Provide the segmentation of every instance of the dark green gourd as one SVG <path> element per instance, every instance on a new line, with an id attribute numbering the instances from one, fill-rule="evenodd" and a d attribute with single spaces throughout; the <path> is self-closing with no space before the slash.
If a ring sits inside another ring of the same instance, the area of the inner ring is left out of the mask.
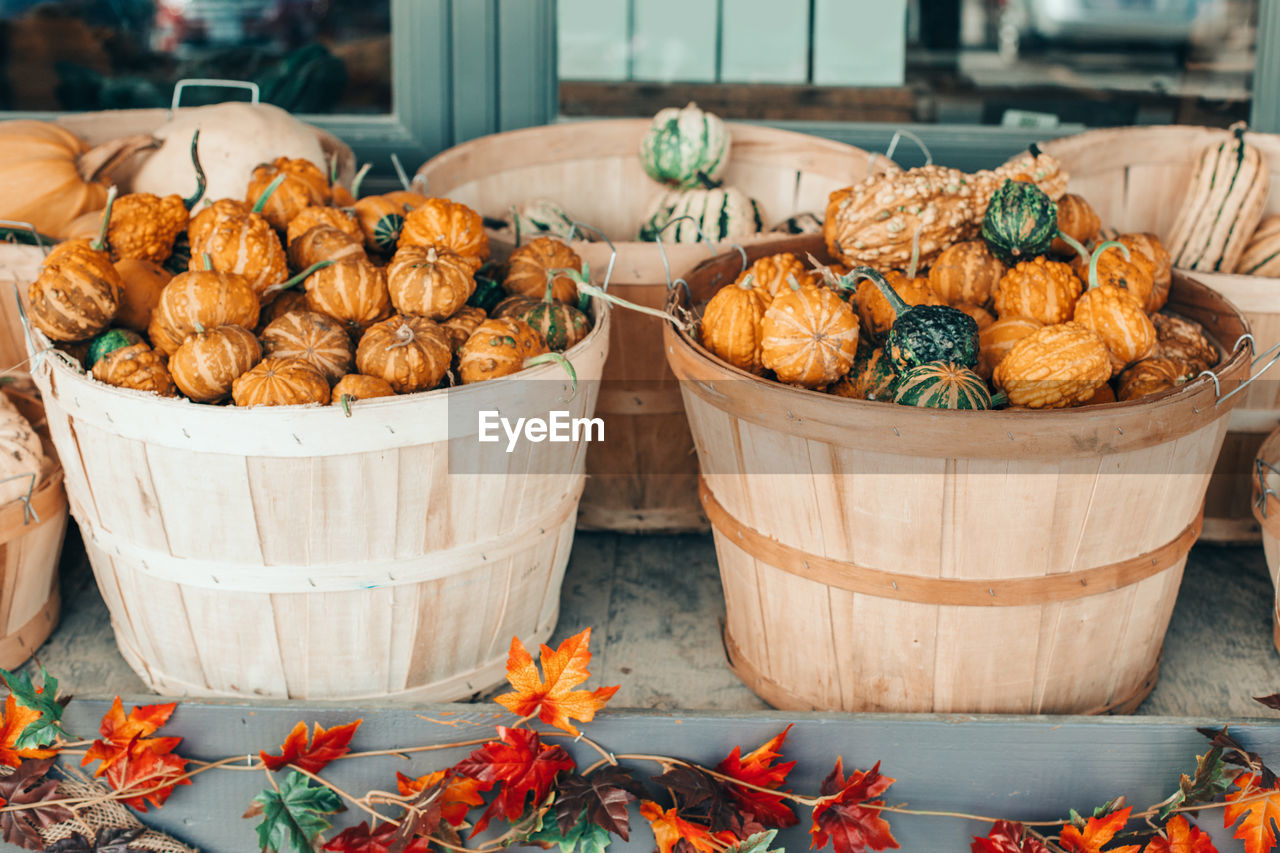
<path id="1" fill-rule="evenodd" d="M 884 347 L 897 373 L 901 374 L 914 367 L 937 361 L 953 363 L 968 368 L 976 367 L 979 355 L 978 326 L 974 319 L 960 310 L 948 306 L 930 305 L 908 305 L 894 290 L 880 273 L 870 267 L 857 267 L 848 276 L 855 281 L 865 278 L 871 280 L 885 297 L 896 312 L 896 318 L 885 339 Z"/>
<path id="2" fill-rule="evenodd" d="M 912 368 L 901 375 L 895 388 L 893 402 L 902 405 L 918 407 L 959 410 L 984 410 L 992 408 L 992 398 L 984 381 L 972 370 L 953 364 L 934 362 Z"/>
<path id="3" fill-rule="evenodd" d="M 991 253 L 1008 266 L 1045 254 L 1049 251 L 1055 237 L 1059 236 L 1057 217 L 1057 204 L 1034 184 L 1022 181 L 1008 180 L 993 194 L 981 226 L 981 235 Z"/>

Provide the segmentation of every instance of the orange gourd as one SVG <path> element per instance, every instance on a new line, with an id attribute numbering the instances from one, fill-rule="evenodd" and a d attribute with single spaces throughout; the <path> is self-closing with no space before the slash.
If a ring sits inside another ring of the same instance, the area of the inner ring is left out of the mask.
<path id="1" fill-rule="evenodd" d="M 793 253 L 779 253 L 758 258 L 738 276 L 739 283 L 749 277 L 760 294 L 766 308 L 779 293 L 790 289 L 790 283 L 793 279 L 801 287 L 816 286 L 818 282 L 812 270 L 808 268 Z"/>
<path id="2" fill-rule="evenodd" d="M 1010 317 L 1000 319 L 979 331 L 980 358 L 976 372 L 985 379 L 990 379 L 994 370 L 1016 343 L 1020 340 L 1043 326 L 1041 322 L 1023 317 Z"/>
<path id="3" fill-rule="evenodd" d="M 489 318 L 484 309 L 474 306 L 464 306 L 451 316 L 443 320 L 439 324 L 449 338 L 451 349 L 456 353 L 480 324 Z"/>
<path id="4" fill-rule="evenodd" d="M 834 382 L 847 373 L 855 358 L 859 332 L 858 318 L 847 304 L 828 288 L 804 288 L 797 286 L 773 299 L 761 322 L 760 358 L 764 367 L 773 371 L 780 381 L 809 388 L 818 388 Z"/>
<path id="5" fill-rule="evenodd" d="M 929 270 L 928 279 L 931 287 L 944 304 L 956 306 L 960 303 L 967 303 L 983 308 L 990 306 L 994 291 L 1006 271 L 1005 265 L 992 255 L 983 241 L 973 240 L 954 244 L 943 251 Z"/>
<path id="6" fill-rule="evenodd" d="M 341 261 L 314 273 L 305 280 L 306 304 L 309 309 L 332 317 L 344 324 L 355 338 L 374 323 L 389 317 L 392 311 L 384 270 L 365 259 Z"/>
<path id="7" fill-rule="evenodd" d="M 350 371 L 354 357 L 350 336 L 339 322 L 325 315 L 310 311 L 294 311 L 285 314 L 267 325 L 260 336 L 266 356 L 300 358 L 313 366 L 330 382 L 335 382 Z"/>
<path id="8" fill-rule="evenodd" d="M 232 397 L 236 406 L 244 407 L 257 406 L 287 406 L 292 405 L 329 404 L 331 395 L 329 383 L 311 364 L 300 358 L 267 357 L 238 377 L 232 385 Z"/>
<path id="9" fill-rule="evenodd" d="M 92 368 L 92 375 L 96 380 L 118 387 L 149 392 L 168 397 L 176 396 L 177 391 L 163 356 L 144 343 L 136 343 L 113 351 L 102 357 Z"/>
<path id="10" fill-rule="evenodd" d="M 309 160 L 302 158 L 277 157 L 271 164 L 263 164 L 254 169 L 247 188 L 246 201 L 255 203 L 282 174 L 285 178 L 270 194 L 262 208 L 262 213 L 274 229 L 285 231 L 290 221 L 308 206 L 321 206 L 329 204 L 332 194 L 328 178 L 321 169 Z"/>
<path id="11" fill-rule="evenodd" d="M 304 269 L 318 262 L 326 260 L 337 262 L 342 260 L 366 258 L 363 242 L 339 229 L 328 225 L 317 225 L 290 242 L 287 252 L 288 260 L 294 269 Z"/>
<path id="12" fill-rule="evenodd" d="M 583 264 L 578 254 L 562 241 L 552 237 L 540 237 L 516 249 L 510 256 L 507 273 L 503 283 L 504 289 L 510 294 L 521 294 L 540 299 L 547 293 L 548 278 L 554 274 L 551 294 L 554 299 L 570 304 L 578 304 L 578 292 L 575 279 L 559 270 L 582 270 Z"/>
<path id="13" fill-rule="evenodd" d="M 349 374 L 340 378 L 333 388 L 331 395 L 331 402 L 335 405 L 347 405 L 356 400 L 395 396 L 395 392 L 388 382 L 381 378 L 362 374 Z"/>
<path id="14" fill-rule="evenodd" d="M 260 307 L 257 295 L 241 275 L 210 270 L 188 271 L 177 275 L 166 285 L 154 310 L 147 331 L 154 347 L 167 355 L 175 353 L 187 336 L 195 333 L 198 328 L 212 329 L 227 325 L 251 328 L 258 319 Z"/>
<path id="15" fill-rule="evenodd" d="M 757 287 L 749 274 L 722 288 L 711 299 L 704 310 L 701 326 L 701 340 L 704 347 L 727 363 L 754 374 L 762 374 L 764 369 L 761 359 L 761 327 L 767 307 L 773 300 L 765 289 Z"/>
<path id="16" fill-rule="evenodd" d="M 1031 260 L 1021 261 L 1001 278 L 994 297 L 994 307 L 998 318 L 1025 317 L 1046 325 L 1055 325 L 1069 320 L 1073 316 L 1075 303 L 1082 291 L 1084 285 L 1068 264 L 1040 257 Z"/>
<path id="17" fill-rule="evenodd" d="M 535 330 L 522 321 L 511 317 L 486 319 L 472 334 L 459 351 L 459 377 L 463 385 L 507 376 L 524 369 L 527 359 L 550 352 Z"/>
<path id="18" fill-rule="evenodd" d="M 1093 330 L 1074 322 L 1067 322 L 1038 329 L 1020 340 L 1013 346 L 993 372 L 994 385 L 1006 393 L 1011 405 L 1032 408 L 1058 408 L 1071 406 L 1090 399 L 1111 377 L 1111 356 L 1103 339 Z"/>
<path id="19" fill-rule="evenodd" d="M 296 239 L 318 225 L 323 225 L 335 228 L 358 240 L 363 240 L 363 232 L 357 220 L 350 214 L 337 207 L 313 206 L 303 209 L 289 221 L 286 231 L 286 245 L 290 247 Z"/>
<path id="20" fill-rule="evenodd" d="M 211 269 L 241 275 L 265 303 L 271 300 L 266 290 L 288 277 L 288 267 L 285 253 L 277 235 L 267 220 L 256 212 L 243 217 L 227 217 L 218 224 L 200 242 L 192 238 L 189 270 L 203 270 L 205 266 L 203 256 L 208 255 Z"/>
<path id="21" fill-rule="evenodd" d="M 1127 249 L 1118 243 L 1109 241 L 1101 244 L 1093 253 L 1089 268 L 1089 288 L 1077 301 L 1073 317 L 1074 321 L 1096 331 L 1104 340 L 1111 356 L 1113 375 L 1119 374 L 1127 366 L 1152 354 L 1157 341 L 1156 330 L 1141 304 L 1137 302 L 1131 292 L 1110 284 L 1098 284 L 1097 264 L 1101 255 L 1113 248 L 1127 253 Z"/>
<path id="22" fill-rule="evenodd" d="M 1172 261 L 1169 253 L 1156 235 L 1146 232 L 1119 235 L 1116 240 L 1126 246 L 1130 251 L 1140 253 L 1152 263 L 1152 290 L 1144 305 L 1147 312 L 1153 314 L 1163 308 L 1167 301 L 1171 285 Z"/>
<path id="23" fill-rule="evenodd" d="M 1117 396 L 1120 401 L 1129 401 L 1164 393 L 1176 389 L 1193 377 L 1194 373 L 1186 363 L 1178 359 L 1162 358 L 1149 358 L 1138 362 L 1121 373 L 1117 381 L 1118 387 Z"/>
<path id="24" fill-rule="evenodd" d="M 262 347 L 251 331 L 239 325 L 224 325 L 211 329 L 201 328 L 186 338 L 169 360 L 169 369 L 175 383 L 184 394 L 195 402 L 214 402 L 224 398 L 231 393 L 234 381 L 262 359 Z"/>
<path id="25" fill-rule="evenodd" d="M 397 248 L 408 246 L 435 246 L 445 248 L 459 255 L 472 259 L 477 270 L 489 256 L 489 245 L 482 218 L 478 213 L 465 205 L 442 198 L 430 198 L 424 203 L 407 213 L 397 244 Z"/>
<path id="26" fill-rule="evenodd" d="M 857 285 L 857 309 L 864 329 L 875 338 L 883 337 L 893 325 L 897 318 L 897 312 L 872 281 L 863 278 Z M 930 286 L 928 279 L 922 276 L 911 277 L 897 270 L 889 270 L 883 274 L 889 284 L 908 305 L 943 305 L 943 301 Z"/>
<path id="27" fill-rule="evenodd" d="M 113 265 L 121 277 L 123 291 L 113 322 L 117 325 L 146 333 L 152 314 L 159 301 L 161 293 L 173 276 L 159 264 L 150 261 L 123 259 Z"/>
<path id="28" fill-rule="evenodd" d="M 465 305 L 475 289 L 474 269 L 470 260 L 441 247 L 406 246 L 398 250 L 386 268 L 387 285 L 391 302 L 397 312 L 425 316 L 438 321 L 453 315 Z"/>
<path id="29" fill-rule="evenodd" d="M 1089 203 L 1081 195 L 1066 193 L 1057 202 L 1057 222 L 1059 230 L 1080 244 L 1087 244 L 1097 236 L 1101 228 L 1100 218 Z M 1060 237 L 1056 237 L 1051 245 L 1051 252 L 1061 255 L 1073 255 L 1076 250 Z"/>
<path id="30" fill-rule="evenodd" d="M 384 379 L 399 394 L 430 390 L 440 384 L 451 364 L 452 356 L 447 335 L 435 322 L 427 318 L 408 315 L 396 315 L 370 326 L 360 339 L 356 354 L 356 364 L 360 373 Z"/>
<path id="31" fill-rule="evenodd" d="M 60 244 L 51 251 L 44 261 L 40 275 L 28 286 L 27 297 L 29 316 L 32 323 L 49 338 L 58 341 L 82 341 L 93 337 L 108 327 L 116 312 L 123 295 L 123 283 L 106 250 L 105 231 L 110 216 L 115 191 L 113 186 L 108 195 L 107 204 L 98 238 L 92 242 L 79 240 Z"/>

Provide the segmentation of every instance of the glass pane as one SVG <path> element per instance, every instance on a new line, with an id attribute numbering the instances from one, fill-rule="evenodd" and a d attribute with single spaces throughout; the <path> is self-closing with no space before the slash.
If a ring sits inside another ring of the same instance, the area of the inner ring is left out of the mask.
<path id="1" fill-rule="evenodd" d="M 1173 123 L 1224 125 L 1249 117 L 1259 0 L 877 0 L 876 4 L 833 0 L 559 0 L 561 106 L 567 115 L 644 115 L 691 99 L 727 117 L 766 120 L 921 122 L 1049 127 Z"/>
<path id="2" fill-rule="evenodd" d="M 92 110 L 114 108 L 169 107 L 175 81 L 185 78 L 226 78 L 256 81 L 261 87 L 261 99 L 303 113 L 387 113 L 391 111 L 390 73 L 390 0 L 0 0 L 0 110 Z M 183 92 L 183 105 L 210 103 L 230 97 L 225 89 Z"/>

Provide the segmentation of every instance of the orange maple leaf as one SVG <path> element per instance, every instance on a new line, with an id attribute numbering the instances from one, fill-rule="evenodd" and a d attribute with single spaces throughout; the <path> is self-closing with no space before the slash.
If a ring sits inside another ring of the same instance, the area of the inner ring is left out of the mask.
<path id="1" fill-rule="evenodd" d="M 332 761 L 346 754 L 349 750 L 349 744 L 363 719 L 358 719 L 351 723 L 326 729 L 317 722 L 314 726 L 314 732 L 308 743 L 308 728 L 305 722 L 299 722 L 285 739 L 279 756 L 272 756 L 261 750 L 260 757 L 268 769 L 274 771 L 290 765 L 316 775 Z"/>
<path id="2" fill-rule="evenodd" d="M 684 839 L 697 853 L 719 853 L 726 845 L 733 846 L 739 841 L 733 833 L 725 831 L 713 833 L 706 827 L 685 820 L 679 817 L 675 808 L 664 810 L 655 802 L 643 800 L 640 806 L 640 813 L 651 825 L 658 847 L 659 853 L 671 853 L 678 842 Z"/>
<path id="3" fill-rule="evenodd" d="M 180 737 L 148 738 L 166 723 L 176 708 L 176 703 L 134 707 L 126 717 L 120 698 L 116 697 L 114 703 L 103 719 L 99 729 L 103 739 L 95 740 L 82 759 L 82 767 L 96 760 L 101 762 L 94 772 L 95 777 L 106 775 L 110 786 L 117 791 L 137 791 L 139 795 L 123 799 L 124 803 L 145 812 L 149 802 L 158 808 L 164 804 L 176 785 L 191 785 L 190 779 L 182 779 L 187 761 L 171 751 L 182 742 Z"/>
<path id="4" fill-rule="evenodd" d="M 6 698 L 3 715 L 3 721 L 0 725 L 0 763 L 15 768 L 26 758 L 42 759 L 57 755 L 58 749 L 43 749 L 37 748 L 15 749 L 14 745 L 27 725 L 40 719 L 41 712 L 18 704 L 14 696 L 11 694 Z"/>
<path id="5" fill-rule="evenodd" d="M 469 807 L 484 805 L 484 800 L 480 793 L 485 787 L 478 780 L 464 776 L 452 775 L 441 796 L 441 814 L 445 821 L 456 827 L 461 826 L 465 821 Z M 444 779 L 446 771 L 441 770 L 414 779 L 397 772 L 397 785 L 400 796 L 411 796 L 439 783 Z"/>
<path id="6" fill-rule="evenodd" d="M 554 653 L 546 644 L 541 646 L 540 655 L 545 682 L 541 679 L 531 656 L 517 636 L 512 639 L 507 666 L 507 679 L 517 692 L 499 695 L 495 701 L 520 717 L 529 717 L 536 713 L 542 722 L 555 726 L 575 736 L 580 733 L 570 719 L 588 722 L 618 690 L 618 686 L 599 688 L 593 691 L 576 691 L 572 689 L 589 678 L 587 667 L 592 657 L 588 647 L 591 629 L 587 629 L 565 640 Z"/>
<path id="7" fill-rule="evenodd" d="M 1069 853 L 1102 853 L 1102 849 L 1128 822 L 1132 807 L 1128 807 L 1100 818 L 1090 817 L 1082 834 L 1074 825 L 1068 824 L 1063 827 L 1059 843 Z M 1141 845 L 1127 845 L 1110 849 L 1105 853 L 1141 853 Z"/>
<path id="8" fill-rule="evenodd" d="M 1239 790 L 1226 796 L 1227 806 L 1224 811 L 1224 827 L 1230 827 L 1244 815 L 1243 819 L 1237 827 L 1233 837 L 1243 841 L 1246 853 L 1269 853 L 1276 845 L 1275 826 L 1280 824 L 1280 788 L 1265 790 L 1259 788 L 1260 776 L 1253 774 L 1243 774 L 1234 781 Z M 1239 803 L 1246 799 L 1252 801 Z"/>
<path id="9" fill-rule="evenodd" d="M 1165 836 L 1155 836 L 1148 844 L 1143 853 L 1218 853 L 1209 836 L 1197 827 L 1191 824 L 1182 815 L 1177 815 L 1165 825 Z"/>
<path id="10" fill-rule="evenodd" d="M 774 761 L 781 757 L 780 749 L 792 726 L 788 725 L 783 731 L 745 756 L 740 756 L 740 747 L 735 746 L 731 753 L 715 768 L 718 772 L 757 787 L 778 790 L 795 765 L 795 761 L 774 765 Z M 765 826 L 785 828 L 798 823 L 798 818 L 782 797 L 731 785 L 728 790 L 737 802 L 741 810 Z"/>

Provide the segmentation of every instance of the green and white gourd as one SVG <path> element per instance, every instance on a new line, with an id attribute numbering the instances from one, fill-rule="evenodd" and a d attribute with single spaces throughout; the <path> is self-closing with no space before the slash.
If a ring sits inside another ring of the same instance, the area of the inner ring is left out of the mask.
<path id="1" fill-rule="evenodd" d="M 759 203 L 732 186 L 683 191 L 669 191 L 658 196 L 650 206 L 639 232 L 639 240 L 653 242 L 695 243 L 701 239 L 700 234 L 713 243 L 729 239 L 738 239 L 760 233 L 763 227 L 763 215 Z M 676 219 L 682 219 L 669 228 L 665 227 Z"/>
<path id="2" fill-rule="evenodd" d="M 940 362 L 931 362 L 910 369 L 900 374 L 894 393 L 893 402 L 902 405 L 926 408 L 958 410 L 986 410 L 992 408 L 993 401 L 985 382 L 973 371 L 959 365 Z"/>
<path id="3" fill-rule="evenodd" d="M 514 206 L 505 218 L 508 228 L 518 235 L 521 244 L 542 236 L 552 236 L 564 240 L 569 240 L 572 234 L 576 239 L 591 239 L 589 234 L 579 230 L 575 233 L 572 217 L 556 202 L 545 199 L 535 199 Z"/>
<path id="4" fill-rule="evenodd" d="M 723 121 L 716 115 L 702 111 L 694 102 L 681 109 L 671 108 L 658 111 L 640 145 L 640 160 L 645 173 L 654 180 L 677 189 L 690 189 L 704 185 L 705 181 L 719 182 L 727 163 L 730 150 L 730 137 Z"/>

